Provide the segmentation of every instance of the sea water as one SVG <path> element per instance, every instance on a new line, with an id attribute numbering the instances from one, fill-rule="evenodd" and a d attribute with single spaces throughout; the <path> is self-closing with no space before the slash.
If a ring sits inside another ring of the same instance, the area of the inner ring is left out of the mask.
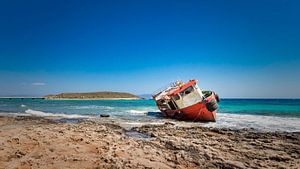
<path id="1" fill-rule="evenodd" d="M 184 122 L 165 118 L 162 113 L 160 113 L 153 100 L 59 100 L 29 99 L 19 99 L 0 99 L 0 115 L 16 115 L 41 116 L 67 118 L 80 118 L 101 119 L 100 114 L 107 114 L 111 116 L 109 118 L 124 124 L 135 126 L 133 125 L 154 124 L 162 124 L 167 121 L 170 121 L 183 126 L 192 126 L 197 125 L 201 126 L 229 128 L 237 129 L 246 128 L 253 128 L 258 130 L 275 131 L 287 131 L 300 132 L 300 99 L 222 99 L 220 103 L 220 107 L 217 114 L 217 121 L 215 122 L 202 123 Z"/>

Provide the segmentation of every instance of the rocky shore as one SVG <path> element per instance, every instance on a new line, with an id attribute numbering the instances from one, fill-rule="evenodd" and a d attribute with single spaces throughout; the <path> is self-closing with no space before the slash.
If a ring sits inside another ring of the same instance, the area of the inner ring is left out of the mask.
<path id="1" fill-rule="evenodd" d="M 179 127 L 175 124 L 171 123 L 166 123 L 163 125 L 150 125 L 134 128 L 128 131 L 116 124 L 103 121 L 80 120 L 67 122 L 64 120 L 50 119 L 35 117 L 10 117 L 0 116 L 0 168 L 95 168 L 300 168 L 300 133 L 292 133 L 278 132 L 262 133 L 251 129 L 243 130 L 236 130 L 196 127 Z"/>

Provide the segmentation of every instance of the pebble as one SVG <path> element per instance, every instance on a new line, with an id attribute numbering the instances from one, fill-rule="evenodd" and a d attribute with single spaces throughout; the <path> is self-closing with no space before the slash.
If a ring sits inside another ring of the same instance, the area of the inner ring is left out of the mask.
<path id="1" fill-rule="evenodd" d="M 100 114 L 100 117 L 110 117 L 110 115 L 106 114 Z"/>
<path id="2" fill-rule="evenodd" d="M 228 160 L 227 163 L 228 164 L 232 167 L 235 168 L 243 169 L 246 168 L 244 164 L 243 163 L 238 161 L 234 161 Z"/>

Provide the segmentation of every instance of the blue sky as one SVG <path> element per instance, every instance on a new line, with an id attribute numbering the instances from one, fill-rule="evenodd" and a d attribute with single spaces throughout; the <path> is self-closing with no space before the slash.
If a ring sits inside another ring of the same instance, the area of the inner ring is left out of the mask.
<path id="1" fill-rule="evenodd" d="M 167 1 L 163 0 L 111 1 L 62 1 L 58 0 L 40 1 L 0 1 L 0 95 L 43 95 L 51 93 L 68 92 L 100 91 L 104 90 L 119 91 L 126 91 L 138 94 L 150 93 L 176 79 L 198 79 L 200 87 L 217 91 L 221 97 L 300 98 L 300 1 L 274 0 L 256 0 L 242 1 L 238 0 L 220 1 Z"/>

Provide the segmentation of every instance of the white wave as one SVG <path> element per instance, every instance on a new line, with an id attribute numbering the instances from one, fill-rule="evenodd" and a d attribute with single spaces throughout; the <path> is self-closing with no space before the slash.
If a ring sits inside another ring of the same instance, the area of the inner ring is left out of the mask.
<path id="1" fill-rule="evenodd" d="M 131 109 L 133 110 L 129 110 L 126 112 L 133 114 L 145 114 L 149 111 L 141 110 L 137 110 Z"/>
<path id="2" fill-rule="evenodd" d="M 147 114 L 149 112 L 155 112 L 160 111 L 156 108 L 150 107 L 137 107 L 139 108 L 134 108 L 125 110 L 125 112 L 133 114 Z"/>
<path id="3" fill-rule="evenodd" d="M 240 129 L 245 128 L 252 128 L 264 131 L 282 131 L 299 132 L 300 130 L 300 118 L 292 117 L 280 117 L 272 116 L 252 115 L 232 114 L 222 113 L 218 113 L 217 115 L 217 119 L 216 123 L 209 123 L 205 125 L 209 127 L 232 128 Z"/>
<path id="4" fill-rule="evenodd" d="M 108 106 L 103 106 L 93 105 L 89 105 L 87 106 L 70 106 L 67 108 L 76 109 L 104 109 L 111 110 L 115 108 Z"/>
<path id="5" fill-rule="evenodd" d="M 26 113 L 33 116 L 49 117 L 56 117 L 71 118 L 89 118 L 89 116 L 86 116 L 74 114 L 66 114 L 56 113 L 58 114 L 54 113 L 48 113 L 40 111 L 29 109 L 24 112 Z"/>
<path id="6" fill-rule="evenodd" d="M 26 107 L 26 105 L 22 104 L 21 103 L 21 107 Z"/>
<path id="7" fill-rule="evenodd" d="M 31 116 L 29 114 L 17 112 L 0 112 L 0 115 L 11 117 L 22 116 Z"/>

